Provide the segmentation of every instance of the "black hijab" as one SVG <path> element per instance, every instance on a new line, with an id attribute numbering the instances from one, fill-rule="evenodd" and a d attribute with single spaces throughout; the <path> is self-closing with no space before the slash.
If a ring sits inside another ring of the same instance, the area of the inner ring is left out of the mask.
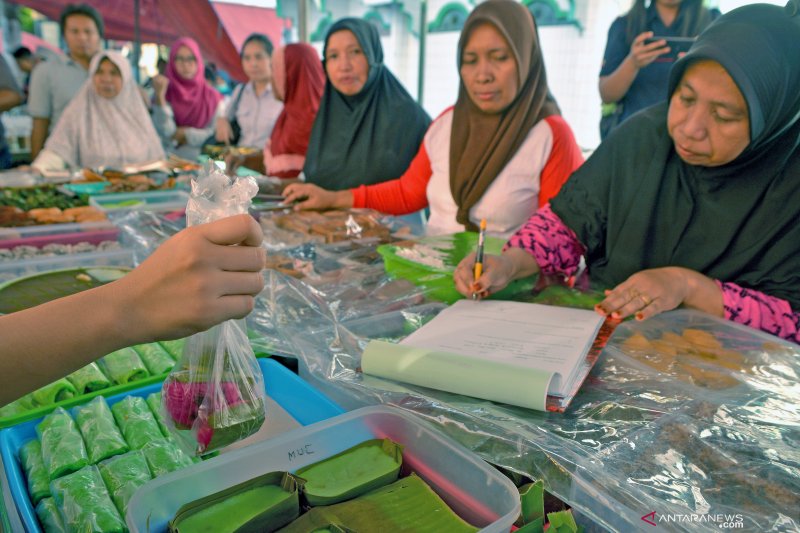
<path id="1" fill-rule="evenodd" d="M 722 281 L 733 282 L 789 301 L 794 308 L 800 307 L 800 52 L 800 20 L 781 7 L 751 4 L 722 16 L 700 35 L 688 54 L 674 65 L 668 86 L 672 95 L 689 63 L 710 58 L 722 65 L 733 79 L 747 102 L 750 124 L 750 143 L 734 161 L 716 168 L 688 165 L 677 156 L 666 128 L 667 104 L 654 106 L 631 118 L 613 133 L 571 178 L 552 202 L 552 208 L 587 247 L 587 261 L 592 282 L 600 287 L 612 287 L 643 269 L 681 265 Z"/>
<path id="2" fill-rule="evenodd" d="M 373 184 L 400 177 L 407 168 L 419 149 L 431 119 L 383 64 L 383 53 L 378 32 L 369 22 L 354 18 L 344 18 L 333 24 L 327 34 L 323 54 L 325 58 L 330 35 L 341 30 L 348 30 L 353 33 L 361 46 L 369 65 L 368 79 L 360 92 L 352 96 L 345 96 L 335 89 L 328 78 L 318 112 L 312 130 L 304 168 L 306 181 L 330 190 L 341 190 L 356 187 L 362 184 Z"/>

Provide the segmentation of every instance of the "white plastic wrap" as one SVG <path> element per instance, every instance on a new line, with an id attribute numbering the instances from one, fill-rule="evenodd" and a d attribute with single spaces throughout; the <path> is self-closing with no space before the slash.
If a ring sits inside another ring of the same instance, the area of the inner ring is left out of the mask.
<path id="1" fill-rule="evenodd" d="M 646 516 L 669 529 L 681 531 L 718 531 L 722 526 L 750 530 L 796 531 L 800 526 L 798 515 L 800 487 L 800 436 L 798 408 L 800 401 L 800 348 L 749 328 L 693 311 L 673 311 L 641 323 L 627 322 L 618 328 L 586 383 L 565 414 L 537 412 L 362 375 L 358 370 L 365 340 L 363 322 L 352 332 L 325 300 L 292 279 L 283 278 L 273 286 L 274 318 L 300 359 L 301 374 L 346 408 L 375 404 L 391 404 L 422 416 L 486 460 L 535 479 L 544 479 L 547 490 L 573 505 L 578 514 L 612 530 L 627 531 L 649 525 L 641 519 Z M 637 332 L 654 342 L 669 334 L 695 339 L 700 345 L 681 348 L 666 365 L 636 351 L 637 341 L 627 341 Z M 709 333 L 720 346 L 702 347 L 703 335 L 692 330 Z M 291 319 L 280 303 L 292 300 Z M 380 330 L 380 316 L 376 314 L 374 330 Z M 309 334 L 307 324 L 313 324 L 316 333 Z M 694 369 L 687 376 L 686 364 Z"/>

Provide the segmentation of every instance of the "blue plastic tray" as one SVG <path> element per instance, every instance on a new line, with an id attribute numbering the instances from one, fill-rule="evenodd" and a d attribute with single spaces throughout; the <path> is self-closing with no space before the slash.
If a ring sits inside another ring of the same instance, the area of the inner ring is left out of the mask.
<path id="1" fill-rule="evenodd" d="M 265 388 L 271 398 L 299 423 L 304 426 L 342 414 L 344 411 L 322 394 L 276 361 L 269 359 L 258 359 L 264 378 Z M 27 483 L 18 459 L 18 452 L 22 445 L 36 437 L 35 427 L 43 419 L 39 418 L 0 431 L 0 452 L 13 499 L 26 530 L 30 533 L 41 533 L 41 529 L 27 490 Z M 138 389 L 132 390 L 107 398 L 108 403 L 112 405 L 128 396 L 145 396 L 161 390 L 161 382 Z M 270 415 L 267 411 L 267 424 Z"/>

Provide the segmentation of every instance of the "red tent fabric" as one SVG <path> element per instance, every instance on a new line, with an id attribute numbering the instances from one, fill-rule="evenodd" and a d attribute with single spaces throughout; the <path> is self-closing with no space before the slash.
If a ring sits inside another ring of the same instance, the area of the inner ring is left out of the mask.
<path id="1" fill-rule="evenodd" d="M 225 70 L 235 79 L 244 80 L 245 76 L 242 70 L 238 53 L 209 0 L 139 0 L 140 12 L 140 31 L 141 41 L 169 45 L 177 38 L 186 36 L 194 38 L 200 45 L 205 60 L 215 62 L 218 67 Z M 104 18 L 106 38 L 120 40 L 134 40 L 134 0 L 84 0 L 84 2 L 96 8 Z M 10 0 L 31 8 L 56 21 L 65 5 L 69 3 L 76 3 L 76 0 Z"/>
<path id="2" fill-rule="evenodd" d="M 25 46 L 34 52 L 40 47 L 44 47 L 58 54 L 62 54 L 62 51 L 52 45 L 48 42 L 42 39 L 37 36 L 27 32 L 21 32 L 21 45 Z"/>
<path id="3" fill-rule="evenodd" d="M 291 26 L 291 22 L 278 17 L 275 9 L 231 3 L 213 2 L 213 6 L 237 50 L 241 50 L 242 43 L 251 33 L 258 32 L 267 35 L 275 47 L 281 46 L 283 29 Z"/>

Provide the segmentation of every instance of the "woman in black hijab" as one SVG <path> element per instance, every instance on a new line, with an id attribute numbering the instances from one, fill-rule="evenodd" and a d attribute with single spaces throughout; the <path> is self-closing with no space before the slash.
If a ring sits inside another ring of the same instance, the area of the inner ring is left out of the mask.
<path id="1" fill-rule="evenodd" d="M 354 18 L 344 18 L 333 24 L 326 37 L 323 59 L 327 80 L 317 116 L 311 133 L 304 170 L 306 181 L 329 190 L 344 190 L 364 184 L 379 183 L 401 175 L 413 158 L 431 121 L 427 114 L 413 99 L 383 63 L 383 52 L 377 30 L 367 21 Z"/>
<path id="2" fill-rule="evenodd" d="M 463 294 L 495 292 L 514 279 L 539 272 L 573 275 L 583 254 L 593 286 L 608 289 L 597 311 L 620 319 L 633 314 L 640 320 L 681 305 L 724 317 L 800 343 L 800 89 L 799 21 L 788 6 L 749 5 L 726 14 L 709 27 L 670 73 L 669 104 L 652 107 L 622 125 L 565 184 L 558 196 L 538 212 L 510 241 L 504 254 L 484 262 L 486 274 L 475 284 L 469 277 L 470 257 L 457 268 L 456 284 Z"/>

